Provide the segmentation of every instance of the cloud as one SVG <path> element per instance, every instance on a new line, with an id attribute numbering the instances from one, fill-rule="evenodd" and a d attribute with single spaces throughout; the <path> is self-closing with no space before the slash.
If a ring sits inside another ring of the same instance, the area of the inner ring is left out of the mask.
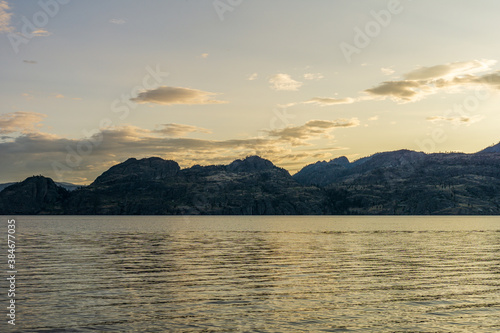
<path id="1" fill-rule="evenodd" d="M 474 60 L 472 61 L 450 63 L 428 67 L 421 67 L 403 75 L 404 80 L 385 81 L 374 87 L 363 91 L 371 97 L 377 99 L 383 99 L 390 98 L 397 102 L 403 103 L 408 102 L 413 102 L 444 89 L 459 88 L 469 88 L 475 85 L 482 84 L 496 89 L 500 89 L 500 72 L 496 72 L 482 75 L 475 74 L 489 70 L 497 61 L 491 60 Z"/>
<path id="2" fill-rule="evenodd" d="M 391 75 L 395 73 L 395 71 L 391 68 L 385 68 L 383 67 L 382 66 L 381 71 L 384 75 Z"/>
<path id="3" fill-rule="evenodd" d="M 153 131 L 131 126 L 124 126 L 111 129 L 107 129 L 84 140 L 68 139 L 44 133 L 26 133 L 22 135 L 0 143 L 0 166 L 2 181 L 22 180 L 33 174 L 43 174 L 56 180 L 83 183 L 89 183 L 108 168 L 113 165 L 132 157 L 140 158 L 154 156 L 175 160 L 185 167 L 196 164 L 218 164 L 230 162 L 236 158 L 254 154 L 267 155 L 284 153 L 286 149 L 281 148 L 268 138 L 257 138 L 222 140 L 205 140 L 189 138 L 172 138 Z M 79 147 L 92 147 L 83 155 L 77 154 Z"/>
<path id="4" fill-rule="evenodd" d="M 457 77 L 450 81 L 446 81 L 440 80 L 436 81 L 437 86 L 440 87 L 448 85 L 482 85 L 487 86 L 494 89 L 500 89 L 500 70 L 492 73 L 481 75 L 483 76 L 466 75 L 461 77 Z"/>
<path id="5" fill-rule="evenodd" d="M 150 103 L 163 105 L 182 104 L 186 104 L 190 105 L 197 104 L 216 104 L 227 103 L 226 101 L 222 101 L 211 99 L 212 96 L 217 94 L 194 89 L 179 87 L 174 87 L 162 86 L 155 89 L 140 92 L 137 97 L 129 99 L 139 104 L 146 103 Z"/>
<path id="6" fill-rule="evenodd" d="M 200 57 L 204 58 L 208 58 L 209 54 L 208 53 L 204 53 L 200 55 L 202 56 Z"/>
<path id="7" fill-rule="evenodd" d="M 434 116 L 428 117 L 425 119 L 431 122 L 449 122 L 455 125 L 470 125 L 477 122 L 481 121 L 484 117 L 480 115 L 476 115 L 472 116 L 464 116 L 454 117 Z"/>
<path id="8" fill-rule="evenodd" d="M 275 90 L 294 91 L 298 90 L 303 84 L 302 82 L 299 82 L 292 79 L 290 75 L 281 73 L 279 74 L 273 75 L 269 80 L 270 85 L 271 83 L 271 88 Z"/>
<path id="9" fill-rule="evenodd" d="M 65 98 L 65 96 L 61 94 L 56 94 L 54 97 L 57 99 L 61 99 Z"/>
<path id="10" fill-rule="evenodd" d="M 0 1 L 0 33 L 8 33 L 14 31 L 14 29 L 11 25 L 11 21 L 12 13 L 8 12 L 10 9 L 9 4 L 5 1 Z"/>
<path id="11" fill-rule="evenodd" d="M 363 90 L 364 95 L 353 98 L 344 98 L 316 97 L 301 103 L 308 104 L 314 104 L 322 106 L 341 104 L 350 104 L 356 102 L 370 100 L 380 100 L 391 99 L 398 103 L 405 103 L 418 101 L 430 95 L 443 91 L 451 93 L 480 86 L 488 87 L 494 89 L 500 90 L 500 71 L 486 73 L 482 73 L 491 70 L 492 66 L 496 64 L 496 60 L 473 60 L 471 61 L 456 62 L 427 67 L 420 67 L 402 75 L 402 79 L 398 80 L 384 81 L 371 88 Z M 386 75 L 390 75 L 394 74 L 394 70 L 389 67 L 382 67 L 381 72 Z"/>
<path id="12" fill-rule="evenodd" d="M 373 116 L 367 119 L 370 121 L 375 121 L 379 119 L 379 116 L 377 115 L 375 116 Z"/>
<path id="13" fill-rule="evenodd" d="M 304 75 L 304 79 L 309 80 L 319 80 L 323 78 L 324 78 L 323 74 L 319 73 L 307 73 L 305 74 Z"/>
<path id="14" fill-rule="evenodd" d="M 34 99 L 34 95 L 27 93 L 23 93 L 22 96 L 27 100 L 32 100 Z"/>
<path id="15" fill-rule="evenodd" d="M 359 125 L 359 121 L 356 117 L 351 119 L 338 119 L 334 121 L 322 120 L 311 120 L 300 126 L 289 126 L 285 128 L 267 131 L 269 136 L 278 138 L 280 140 L 291 143 L 292 146 L 305 145 L 305 141 L 313 138 L 311 137 L 328 135 L 334 128 L 349 127 L 354 127 Z"/>
<path id="16" fill-rule="evenodd" d="M 158 130 L 153 131 L 154 133 L 158 133 L 171 137 L 181 137 L 186 135 L 186 134 L 194 132 L 207 133 L 209 134 L 212 133 L 210 130 L 203 128 L 195 126 L 180 124 L 171 123 L 169 124 L 162 124 L 163 128 Z"/>
<path id="17" fill-rule="evenodd" d="M 300 103 L 295 102 L 291 102 L 289 103 L 281 104 L 277 104 L 277 107 L 281 109 L 284 109 L 292 107 Z"/>
<path id="18" fill-rule="evenodd" d="M 31 112 L 17 111 L 17 112 L 0 115 L 0 134 L 9 134 L 19 132 L 24 133 L 33 132 L 43 125 L 39 123 L 47 116 L 40 113 Z"/>
<path id="19" fill-rule="evenodd" d="M 47 31 L 47 30 L 39 28 L 40 29 L 35 30 L 32 32 L 31 33 L 32 36 L 39 37 L 46 37 L 52 35 L 52 33 Z"/>
<path id="20" fill-rule="evenodd" d="M 116 19 L 110 19 L 109 22 L 117 25 L 121 25 L 127 22 L 123 19 L 118 19 L 114 18 Z"/>
<path id="21" fill-rule="evenodd" d="M 248 78 L 248 80 L 253 81 L 251 80 L 256 80 L 258 76 L 258 73 L 255 73 L 251 74 Z"/>
<path id="22" fill-rule="evenodd" d="M 10 7 L 7 1 L 1 0 L 0 3 L 0 33 L 14 33 L 21 34 L 14 31 L 16 30 L 11 24 L 12 14 L 10 11 L 9 13 Z M 30 33 L 30 37 L 44 37 L 49 36 L 53 34 L 42 28 L 38 28 Z"/>
<path id="23" fill-rule="evenodd" d="M 350 98 L 343 98 L 339 99 L 337 98 L 319 97 L 315 97 L 303 103 L 308 104 L 314 104 L 322 106 L 326 106 L 340 104 L 349 104 L 354 103 L 354 99 Z"/>
<path id="24" fill-rule="evenodd" d="M 426 85 L 415 81 L 411 81 L 408 80 L 404 81 L 388 81 L 384 82 L 373 88 L 364 90 L 368 93 L 373 96 L 377 96 L 383 98 L 390 97 L 397 101 L 410 101 L 414 99 L 419 96 L 419 90 L 424 90 L 426 87 Z"/>
<path id="25" fill-rule="evenodd" d="M 176 137 L 193 132 L 209 132 L 208 130 L 195 126 L 179 124 L 166 124 L 160 129 L 146 129 L 133 126 L 123 126 L 104 129 L 90 137 L 79 140 L 66 138 L 55 135 L 33 131 L 27 131 L 18 136 L 5 138 L 0 143 L 0 158 L 1 181 L 21 180 L 33 174 L 42 174 L 54 179 L 78 183 L 89 183 L 108 168 L 131 157 L 140 158 L 154 156 L 175 160 L 183 167 L 199 164 L 226 164 L 237 158 L 255 154 L 270 159 L 275 163 L 281 163 L 295 171 L 307 163 L 314 162 L 313 156 L 319 152 L 306 149 L 309 145 L 308 140 L 320 137 L 332 138 L 328 134 L 336 128 L 357 126 L 360 122 L 355 119 L 319 120 L 312 120 L 302 125 L 269 131 L 266 136 L 237 139 L 216 140 Z M 40 120 L 45 115 L 39 115 L 28 122 L 26 115 L 24 123 L 17 118 L 18 123 L 2 121 L 11 128 L 7 132 L 22 129 Z M 78 151 L 84 152 L 79 156 Z"/>
<path id="26" fill-rule="evenodd" d="M 405 80 L 425 80 L 443 78 L 453 78 L 457 76 L 476 73 L 485 71 L 491 68 L 496 62 L 495 60 L 475 60 L 471 61 L 459 62 L 450 63 L 428 67 L 420 67 L 404 75 Z"/>
<path id="27" fill-rule="evenodd" d="M 37 61 L 29 60 L 23 60 L 24 63 L 31 64 L 37 64 Z"/>

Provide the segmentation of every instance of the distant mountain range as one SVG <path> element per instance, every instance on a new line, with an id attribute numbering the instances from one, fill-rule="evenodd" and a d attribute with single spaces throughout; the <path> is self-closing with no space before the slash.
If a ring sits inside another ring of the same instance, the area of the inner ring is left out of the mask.
<path id="1" fill-rule="evenodd" d="M 66 183 L 57 183 L 43 176 L 33 176 L 20 183 L 6 184 L 5 189 L 0 188 L 0 215 L 21 214 L 128 215 L 286 215 L 369 214 L 406 215 L 441 214 L 445 215 L 466 214 L 493 215 L 500 214 L 500 143 L 474 154 L 454 153 L 427 154 L 408 150 L 379 153 L 351 162 L 345 157 L 339 157 L 328 162 L 323 161 L 308 165 L 292 176 L 284 169 L 275 166 L 272 162 L 256 156 L 234 161 L 228 165 L 196 166 L 183 169 L 174 161 L 154 157 L 138 160 L 133 158 L 112 167 L 101 175 L 90 186 L 82 187 Z"/>

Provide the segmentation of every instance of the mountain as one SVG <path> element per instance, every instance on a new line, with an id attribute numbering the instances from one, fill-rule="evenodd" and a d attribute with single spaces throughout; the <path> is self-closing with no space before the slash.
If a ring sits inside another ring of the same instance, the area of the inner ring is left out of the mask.
<path id="1" fill-rule="evenodd" d="M 179 172 L 180 168 L 176 161 L 166 160 L 156 157 L 146 159 L 138 160 L 134 158 L 130 158 L 124 162 L 112 167 L 97 178 L 93 183 L 94 187 L 100 185 L 106 185 L 130 183 L 145 181 L 165 180 L 174 177 Z"/>
<path id="2" fill-rule="evenodd" d="M 1 192 L 6 188 L 14 184 L 16 184 L 15 182 L 11 182 L 9 183 L 4 183 L 0 184 L 0 192 Z"/>
<path id="3" fill-rule="evenodd" d="M 58 186 L 49 178 L 41 176 L 34 176 L 28 178 L 22 182 L 14 184 L 4 189 L 0 194 L 0 214 L 24 214 L 28 215 L 35 214 L 60 214 L 64 212 L 62 204 L 69 194 L 67 190 Z"/>
<path id="4" fill-rule="evenodd" d="M 206 166 L 195 166 L 181 170 L 176 162 L 158 158 L 130 159 L 109 169 L 96 179 L 91 185 L 73 192 L 65 202 L 65 214 L 115 214 L 140 215 L 219 214 L 251 215 L 290 214 L 320 214 L 329 213 L 326 192 L 316 187 L 299 185 L 286 170 L 277 167 L 271 162 L 254 155 L 241 160 L 237 160 L 228 165 Z"/>
<path id="5" fill-rule="evenodd" d="M 426 155 L 425 153 L 406 150 L 398 150 L 400 151 L 378 153 L 371 156 L 360 159 L 351 163 L 346 157 L 340 157 L 328 162 L 322 161 L 306 166 L 292 177 L 303 185 L 315 185 L 323 187 L 333 183 L 338 183 L 349 179 L 356 178 L 361 175 L 366 175 L 375 170 L 381 170 L 391 168 L 397 168 L 401 171 L 409 166 L 413 166 L 423 161 Z"/>
<path id="6" fill-rule="evenodd" d="M 287 170 L 277 167 L 270 161 L 257 156 L 251 156 L 226 165 L 194 166 L 183 169 L 174 161 L 155 157 L 140 159 L 131 158 L 112 167 L 96 178 L 92 184 L 69 191 L 51 180 L 42 176 L 31 177 L 20 183 L 12 184 L 0 192 L 0 215 L 4 214 L 147 215 L 260 215 L 397 214 L 406 215 L 441 214 L 445 215 L 462 214 L 481 214 L 500 215 L 500 153 L 493 146 L 474 154 L 452 153 L 428 154 L 406 150 L 379 153 L 350 162 L 346 157 L 312 163 L 291 177 Z"/>
<path id="7" fill-rule="evenodd" d="M 80 187 L 81 187 L 81 185 L 77 185 L 65 182 L 55 182 L 56 185 L 61 187 L 64 188 L 69 191 L 73 191 Z M 11 182 L 9 183 L 4 183 L 0 184 L 0 192 L 1 192 L 6 188 L 14 184 L 16 184 L 16 182 Z"/>
<path id="8" fill-rule="evenodd" d="M 260 172 L 262 171 L 278 169 L 273 163 L 267 160 L 261 158 L 257 156 L 251 156 L 242 160 L 238 160 L 240 159 L 234 161 L 226 167 L 226 170 L 232 172 Z M 284 171 L 287 173 L 288 172 L 283 169 L 280 170 Z"/>
<path id="9" fill-rule="evenodd" d="M 329 162 L 323 161 L 319 161 L 313 164 L 311 164 L 305 167 L 293 176 L 293 178 L 302 184 L 309 185 L 325 186 L 333 182 L 337 178 L 347 173 L 347 172 L 352 166 L 348 159 L 344 156 L 331 160 Z"/>
<path id="10" fill-rule="evenodd" d="M 500 214 L 500 154 L 484 152 L 473 154 L 454 153 L 446 154 L 427 154 L 405 150 L 380 153 L 358 163 L 354 162 L 340 171 L 331 172 L 327 164 L 321 164 L 311 169 L 308 165 L 293 177 L 304 185 L 312 184 L 322 177 L 322 186 L 327 192 L 335 211 L 344 214 L 403 214 L 407 215 L 440 214 L 446 215 L 461 214 Z"/>
<path id="11" fill-rule="evenodd" d="M 485 153 L 500 153 L 500 141 L 499 143 L 492 145 L 478 152 L 478 154 Z"/>

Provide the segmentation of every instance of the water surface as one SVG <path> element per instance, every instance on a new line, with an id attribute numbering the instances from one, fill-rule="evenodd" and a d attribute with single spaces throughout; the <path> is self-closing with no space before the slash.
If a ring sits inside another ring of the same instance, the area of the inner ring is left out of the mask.
<path id="1" fill-rule="evenodd" d="M 16 331 L 28 332 L 293 332 L 498 332 L 500 326 L 500 218 L 492 217 L 91 217 L 33 217 L 21 216 L 17 219 L 18 253 L 18 313 Z M 6 218 L 2 216 L 1 227 L 6 230 Z M 0 300 L 6 305 L 6 296 L 3 291 Z M 7 253 L 3 241 L 1 251 Z"/>

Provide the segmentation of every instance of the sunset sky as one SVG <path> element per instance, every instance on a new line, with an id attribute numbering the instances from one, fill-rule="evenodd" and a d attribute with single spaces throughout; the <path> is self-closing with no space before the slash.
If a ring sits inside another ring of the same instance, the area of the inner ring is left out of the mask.
<path id="1" fill-rule="evenodd" d="M 0 1 L 0 106 L 0 182 L 20 181 L 33 174 L 42 174 L 57 180 L 87 185 L 109 167 L 132 157 L 140 158 L 154 156 L 175 160 L 183 167 L 199 164 L 226 164 L 235 159 L 257 154 L 294 173 L 307 164 L 343 156 L 352 160 L 382 151 L 406 149 L 428 152 L 460 151 L 470 153 L 500 141 L 500 2 L 492 0 L 413 0 L 367 1 L 227 0 L 139 1 L 27 0 L 23 1 Z"/>

